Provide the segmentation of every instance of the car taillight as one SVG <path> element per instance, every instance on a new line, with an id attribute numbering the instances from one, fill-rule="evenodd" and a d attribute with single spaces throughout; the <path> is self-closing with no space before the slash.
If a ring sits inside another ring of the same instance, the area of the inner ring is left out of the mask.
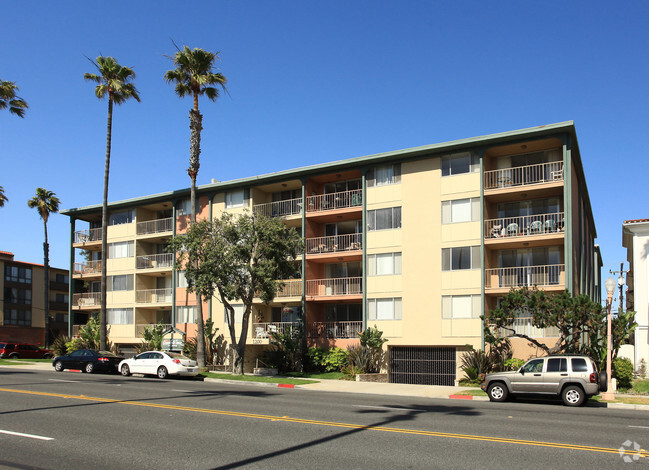
<path id="1" fill-rule="evenodd" d="M 173 362 L 174 363 L 179 364 L 182 362 L 178 359 L 174 359 Z"/>
<path id="2" fill-rule="evenodd" d="M 102 362 L 108 362 L 109 360 L 109 358 L 103 357 L 99 357 L 98 360 Z"/>
<path id="3" fill-rule="evenodd" d="M 597 383 L 598 379 L 597 381 L 598 378 L 596 373 L 591 373 L 590 376 L 590 383 Z"/>

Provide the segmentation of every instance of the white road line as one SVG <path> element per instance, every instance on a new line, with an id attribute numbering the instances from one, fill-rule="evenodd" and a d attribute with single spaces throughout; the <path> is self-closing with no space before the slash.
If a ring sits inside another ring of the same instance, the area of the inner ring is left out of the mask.
<path id="1" fill-rule="evenodd" d="M 193 391 L 188 390 L 172 389 L 172 391 L 179 392 L 193 393 Z"/>
<path id="2" fill-rule="evenodd" d="M 632 425 L 627 426 L 629 427 L 636 428 L 649 429 L 649 426 L 644 426 Z"/>
<path id="3" fill-rule="evenodd" d="M 4 430 L 0 430 L 0 434 L 5 434 L 17 436 L 21 437 L 25 437 L 35 439 L 48 441 L 50 440 L 54 440 L 54 438 L 48 437 L 29 434 L 15 432 Z"/>
<path id="4" fill-rule="evenodd" d="M 69 383 L 77 383 L 80 381 L 73 380 L 55 379 L 47 379 L 50 381 L 62 382 Z"/>

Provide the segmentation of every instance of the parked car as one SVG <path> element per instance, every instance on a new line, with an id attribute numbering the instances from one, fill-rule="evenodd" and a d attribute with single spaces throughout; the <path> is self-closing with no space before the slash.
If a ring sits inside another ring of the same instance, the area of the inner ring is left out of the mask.
<path id="1" fill-rule="evenodd" d="M 68 354 L 53 358 L 53 366 L 56 371 L 62 371 L 68 369 L 80 370 L 87 373 L 92 373 L 96 371 L 112 372 L 114 373 L 118 371 L 117 365 L 125 358 L 116 355 L 108 351 L 100 351 L 85 349 L 79 349 Z"/>
<path id="2" fill-rule="evenodd" d="M 553 355 L 545 357 L 530 359 L 522 367 L 515 371 L 500 372 L 488 374 L 481 386 L 491 401 L 498 402 L 505 401 L 511 395 L 545 395 L 561 397 L 566 406 L 581 406 L 590 397 L 607 390 L 607 379 L 606 372 L 598 372 L 595 364 L 591 358 L 585 355 Z"/>
<path id="3" fill-rule="evenodd" d="M 8 358 L 15 359 L 19 358 L 34 359 L 52 358 L 54 354 L 51 350 L 38 347 L 37 345 L 21 343 L 0 342 L 0 358 Z"/>
<path id="4" fill-rule="evenodd" d="M 163 380 L 169 375 L 190 376 L 196 376 L 199 372 L 198 363 L 191 359 L 178 353 L 157 351 L 147 351 L 132 358 L 121 361 L 119 365 L 119 370 L 123 376 L 127 376 L 134 374 L 139 374 L 156 375 Z"/>

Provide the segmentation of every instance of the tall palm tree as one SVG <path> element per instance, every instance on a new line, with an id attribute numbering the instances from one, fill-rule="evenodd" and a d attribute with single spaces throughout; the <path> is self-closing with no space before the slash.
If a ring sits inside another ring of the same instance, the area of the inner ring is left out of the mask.
<path id="1" fill-rule="evenodd" d="M 219 88 L 227 91 L 225 87 L 227 80 L 222 74 L 213 72 L 214 63 L 219 53 L 212 53 L 199 48 L 191 49 L 184 45 L 182 49 L 177 47 L 177 51 L 173 57 L 168 57 L 173 61 L 176 68 L 165 73 L 163 78 L 169 83 L 175 83 L 175 92 L 181 98 L 189 95 L 193 97 L 193 109 L 189 110 L 190 128 L 190 165 L 187 171 L 191 180 L 190 202 L 191 206 L 191 224 L 196 222 L 196 180 L 200 165 L 200 135 L 202 128 L 202 116 L 199 111 L 199 96 L 203 95 L 213 102 L 219 97 Z M 197 294 L 197 360 L 201 368 L 205 366 L 204 331 L 201 296 Z"/>
<path id="2" fill-rule="evenodd" d="M 15 82 L 0 80 L 0 109 L 9 109 L 9 112 L 23 118 L 25 111 L 28 107 L 26 101 L 15 95 L 19 88 L 15 84 Z"/>
<path id="3" fill-rule="evenodd" d="M 47 224 L 50 214 L 59 212 L 60 200 L 56 197 L 55 193 L 44 188 L 37 187 L 36 190 L 36 195 L 31 199 L 27 201 L 28 207 L 37 209 L 44 224 L 44 234 L 45 236 L 43 245 L 44 257 L 44 293 L 45 343 L 46 348 L 50 344 L 49 325 L 49 250 Z"/>
<path id="4" fill-rule="evenodd" d="M 108 97 L 107 136 L 105 164 L 102 215 L 102 253 L 100 327 L 100 349 L 105 350 L 107 346 L 106 287 L 107 282 L 106 261 L 107 256 L 108 190 L 112 132 L 113 104 L 120 105 L 131 98 L 140 101 L 139 93 L 134 84 L 130 83 L 135 77 L 135 73 L 131 68 L 122 66 L 112 57 L 99 56 L 95 61 L 88 59 L 97 69 L 98 74 L 90 73 L 84 73 L 84 79 L 97 83 L 94 94 L 100 99 Z"/>
<path id="5" fill-rule="evenodd" d="M 8 199 L 5 194 L 4 191 L 4 189 L 1 185 L 0 188 L 0 207 L 3 207 L 6 201 L 7 203 Z"/>

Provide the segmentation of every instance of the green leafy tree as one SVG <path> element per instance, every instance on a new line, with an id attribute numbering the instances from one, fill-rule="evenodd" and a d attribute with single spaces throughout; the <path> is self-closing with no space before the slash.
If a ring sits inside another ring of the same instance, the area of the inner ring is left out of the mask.
<path id="1" fill-rule="evenodd" d="M 55 193 L 44 188 L 39 188 L 36 188 L 36 195 L 31 199 L 27 201 L 28 207 L 36 209 L 43 221 L 44 227 L 44 241 L 43 245 L 44 261 L 44 283 L 43 287 L 44 295 L 44 314 L 45 344 L 50 345 L 49 318 L 49 248 L 47 224 L 50 214 L 59 212 L 60 200 L 56 197 Z"/>
<path id="2" fill-rule="evenodd" d="M 294 228 L 287 227 L 279 219 L 246 213 L 236 216 L 225 212 L 220 219 L 206 220 L 192 224 L 184 235 L 175 236 L 168 249 L 178 252 L 174 268 L 185 271 L 189 290 L 207 298 L 217 295 L 225 307 L 227 323 L 234 355 L 233 371 L 242 375 L 249 322 L 254 298 L 259 297 L 264 302 L 269 303 L 284 284 L 280 281 L 294 272 L 293 261 L 302 247 L 301 237 Z M 235 329 L 234 301 L 243 303 L 244 309 L 238 339 Z"/>
<path id="3" fill-rule="evenodd" d="M 95 61 L 88 59 L 96 68 L 98 73 L 85 73 L 84 78 L 89 81 L 97 83 L 95 90 L 96 97 L 100 99 L 108 98 L 107 132 L 102 211 L 102 256 L 104 260 L 102 264 L 100 293 L 101 297 L 100 318 L 100 341 L 101 349 L 105 351 L 107 344 L 106 298 L 106 290 L 107 276 L 105 259 L 107 258 L 108 194 L 110 160 L 111 156 L 113 105 L 120 105 L 132 98 L 140 102 L 139 92 L 131 81 L 135 79 L 135 73 L 131 68 L 122 66 L 112 57 L 99 56 Z"/>
<path id="4" fill-rule="evenodd" d="M 4 207 L 5 203 L 9 200 L 8 199 L 5 194 L 4 189 L 1 185 L 0 188 L 0 207 Z"/>
<path id="5" fill-rule="evenodd" d="M 14 82 L 6 81 L 0 79 L 0 109 L 8 109 L 10 113 L 22 118 L 24 118 L 25 111 L 28 109 L 28 105 L 24 99 L 23 99 L 15 94 L 19 89 Z"/>
<path id="6" fill-rule="evenodd" d="M 191 214 L 191 224 L 196 223 L 196 180 L 200 165 L 200 142 L 202 126 L 202 116 L 199 111 L 199 96 L 203 95 L 213 102 L 219 97 L 219 88 L 225 89 L 226 78 L 222 74 L 213 72 L 214 62 L 218 57 L 218 53 L 209 52 L 199 48 L 191 49 L 184 45 L 182 49 L 177 47 L 177 51 L 173 57 L 169 57 L 173 62 L 176 68 L 165 73 L 163 78 L 169 83 L 175 83 L 175 91 L 178 97 L 193 96 L 193 109 L 189 110 L 190 126 L 190 164 L 188 170 L 191 182 L 190 194 Z M 197 290 L 197 361 L 200 367 L 205 367 L 204 330 L 201 294 Z"/>

